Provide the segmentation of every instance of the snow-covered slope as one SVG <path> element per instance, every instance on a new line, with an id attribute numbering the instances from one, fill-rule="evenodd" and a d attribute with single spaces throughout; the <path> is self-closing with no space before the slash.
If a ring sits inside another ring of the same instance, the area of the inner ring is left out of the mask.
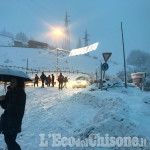
<path id="1" fill-rule="evenodd" d="M 13 39 L 5 36 L 1 36 L 0 34 L 0 46 L 13 46 L 14 44 L 14 43 Z"/>
<path id="2" fill-rule="evenodd" d="M 53 52 L 49 53 L 49 50 L 37 49 L 28 48 L 8 47 L 0 47 L 0 65 L 17 66 L 22 67 L 26 67 L 27 61 L 27 57 L 28 59 L 29 68 L 41 70 L 56 70 L 57 57 L 56 52 L 52 51 Z M 92 58 L 94 57 L 89 57 L 82 55 L 78 56 L 74 56 L 72 57 L 64 56 L 66 57 L 59 56 L 59 69 L 69 71 L 78 70 L 82 72 L 89 73 L 93 73 L 93 74 L 97 71 L 100 75 L 100 62 L 104 62 L 103 57 L 101 60 L 97 59 Z M 113 59 L 110 59 L 110 61 L 108 61 L 109 67 L 108 71 L 106 71 L 106 75 L 112 76 L 116 75 L 119 71 L 123 70 L 123 64 L 116 62 L 118 61 L 113 61 Z"/>

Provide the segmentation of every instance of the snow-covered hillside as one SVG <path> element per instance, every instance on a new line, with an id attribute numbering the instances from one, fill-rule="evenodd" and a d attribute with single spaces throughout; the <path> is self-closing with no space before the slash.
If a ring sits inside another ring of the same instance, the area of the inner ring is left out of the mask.
<path id="1" fill-rule="evenodd" d="M 5 36 L 1 36 L 0 34 L 0 46 L 13 46 L 14 44 L 14 43 L 13 39 Z"/>
<path id="2" fill-rule="evenodd" d="M 52 51 L 49 54 L 49 50 L 37 49 L 28 48 L 8 47 L 0 47 L 0 65 L 17 66 L 26 68 L 27 61 L 27 57 L 29 61 L 29 68 L 41 70 L 56 70 L 57 57 L 56 52 Z M 59 69 L 69 71 L 78 70 L 81 72 L 90 73 L 95 74 L 96 70 L 100 75 L 100 63 L 105 61 L 103 59 L 102 57 L 101 60 L 97 59 L 92 58 L 94 57 L 89 57 L 82 55 L 78 55 L 80 56 L 67 57 L 69 56 L 62 57 L 64 56 L 59 56 Z M 123 70 L 123 64 L 117 62 L 117 60 L 113 61 L 113 59 L 110 59 L 110 61 L 108 61 L 109 67 L 108 71 L 106 71 L 106 75 L 113 76 L 115 76 L 118 72 Z"/>

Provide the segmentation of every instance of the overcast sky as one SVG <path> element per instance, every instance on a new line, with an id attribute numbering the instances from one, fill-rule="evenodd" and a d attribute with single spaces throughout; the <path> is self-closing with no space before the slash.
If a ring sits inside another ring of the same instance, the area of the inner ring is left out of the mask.
<path id="1" fill-rule="evenodd" d="M 131 50 L 135 49 L 139 49 L 145 51 L 150 51 L 150 0 L 0 0 L 0 31 L 4 28 L 9 31 L 15 34 L 19 32 L 24 32 L 30 37 L 32 36 L 34 39 L 51 43 L 56 43 L 56 37 L 48 37 L 47 35 L 52 31 L 53 27 L 62 26 L 64 23 L 65 12 L 67 11 L 70 18 L 70 28 L 71 42 L 72 48 L 76 48 L 78 38 L 83 38 L 85 30 L 87 30 L 90 36 L 89 44 L 96 42 L 101 42 L 98 49 L 99 55 L 102 52 L 112 52 L 114 56 L 122 56 L 122 49 L 120 25 L 121 21 L 123 22 L 125 44 L 126 54 L 127 56 Z"/>

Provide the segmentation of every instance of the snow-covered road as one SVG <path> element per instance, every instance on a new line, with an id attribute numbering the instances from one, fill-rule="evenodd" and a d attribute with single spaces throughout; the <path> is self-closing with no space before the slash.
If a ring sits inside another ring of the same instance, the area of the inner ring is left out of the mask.
<path id="1" fill-rule="evenodd" d="M 111 136 L 119 137 L 130 136 L 136 136 L 150 139 L 150 134 L 147 123 L 149 124 L 150 122 L 148 119 L 150 115 L 148 109 L 149 111 L 149 105 L 141 101 L 144 96 L 145 98 L 145 93 L 140 92 L 138 89 L 129 88 L 127 89 L 121 88 L 111 89 L 108 91 L 102 91 L 96 90 L 91 87 L 84 89 L 72 89 L 70 88 L 59 91 L 57 88 L 47 87 L 43 89 L 42 88 L 26 87 L 27 101 L 25 115 L 23 121 L 22 132 L 18 136 L 18 140 L 23 150 L 45 150 L 50 149 L 54 150 L 71 149 L 75 150 L 80 149 L 92 149 L 90 148 L 78 148 L 74 147 L 58 148 L 51 147 L 51 140 L 48 139 L 48 134 L 60 134 L 63 136 L 79 138 L 83 139 L 87 138 L 91 134 L 96 134 L 100 133 L 103 137 L 107 132 Z M 49 144 L 47 148 L 39 147 L 40 142 L 40 138 L 39 134 L 46 134 L 46 139 L 49 140 Z M 4 147 L 3 137 L 4 136 L 0 135 L 0 146 Z M 139 100 L 137 95 L 138 91 L 140 94 Z M 142 122 L 141 127 L 139 124 L 140 120 Z M 121 149 L 116 147 L 110 149 Z M 94 150 L 99 149 L 95 147 Z M 122 147 L 121 150 L 125 150 Z M 147 132 L 147 135 L 144 134 Z M 0 112 L 2 112 L 1 108 Z"/>

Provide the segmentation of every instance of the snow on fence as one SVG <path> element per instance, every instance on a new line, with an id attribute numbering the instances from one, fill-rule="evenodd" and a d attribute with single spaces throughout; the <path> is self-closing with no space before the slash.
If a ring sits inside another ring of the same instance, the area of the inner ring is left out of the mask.
<path id="1" fill-rule="evenodd" d="M 57 73 L 57 71 L 53 70 L 40 70 L 29 68 L 25 67 L 27 68 L 23 67 L 13 66 L 4 65 L 0 65 L 0 67 L 12 68 L 17 69 L 26 70 L 26 73 L 29 74 L 36 74 L 41 72 L 48 73 Z M 66 71 L 64 70 L 62 70 L 58 72 L 67 73 L 71 74 L 69 73 L 76 74 L 74 73 L 79 74 L 87 74 L 88 76 L 88 73 L 82 72 L 78 71 L 80 70 L 76 70 L 70 71 L 71 70 Z"/>

